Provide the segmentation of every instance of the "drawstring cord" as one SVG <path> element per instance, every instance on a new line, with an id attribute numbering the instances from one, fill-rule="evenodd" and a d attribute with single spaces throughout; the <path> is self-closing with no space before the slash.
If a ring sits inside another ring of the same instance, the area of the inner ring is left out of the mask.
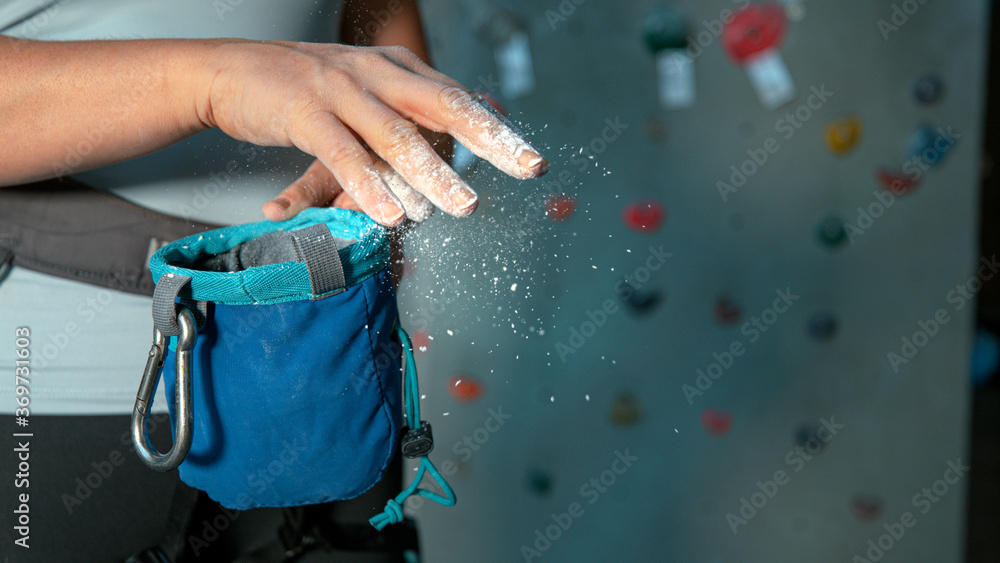
<path id="1" fill-rule="evenodd" d="M 403 504 L 407 498 L 415 494 L 434 501 L 444 506 L 453 506 L 457 500 L 452 489 L 427 456 L 433 446 L 430 431 L 430 425 L 420 419 L 418 378 L 410 338 L 402 328 L 397 325 L 397 330 L 405 357 L 404 380 L 405 394 L 405 411 L 407 423 L 411 425 L 419 423 L 420 427 L 407 431 L 403 439 L 403 454 L 410 458 L 420 458 L 420 463 L 416 475 L 410 485 L 394 498 L 389 500 L 384 511 L 368 520 L 378 530 L 382 530 L 386 525 L 403 522 Z M 446 496 L 442 496 L 429 490 L 417 488 L 427 473 L 439 484 Z"/>

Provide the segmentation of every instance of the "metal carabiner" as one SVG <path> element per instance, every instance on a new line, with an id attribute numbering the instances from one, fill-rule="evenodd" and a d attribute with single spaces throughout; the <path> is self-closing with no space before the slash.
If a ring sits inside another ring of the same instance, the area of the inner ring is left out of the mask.
<path id="1" fill-rule="evenodd" d="M 167 349 L 167 339 L 159 329 L 154 329 L 154 338 L 137 396 L 131 420 L 131 436 L 138 455 L 146 465 L 152 469 L 165 472 L 178 467 L 184 460 L 190 449 L 193 436 L 192 386 L 191 367 L 191 352 L 197 336 L 197 326 L 192 314 L 188 309 L 181 307 L 177 317 L 181 330 L 175 351 L 176 391 L 176 430 L 174 442 L 170 450 L 165 454 L 160 454 L 148 440 L 147 425 L 154 392 L 162 371 L 163 359 Z"/>

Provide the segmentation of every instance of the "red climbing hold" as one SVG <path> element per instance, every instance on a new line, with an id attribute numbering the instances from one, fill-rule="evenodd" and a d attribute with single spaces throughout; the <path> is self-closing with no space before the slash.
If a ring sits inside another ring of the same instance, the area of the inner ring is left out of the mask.
<path id="1" fill-rule="evenodd" d="M 483 391 L 482 384 L 469 376 L 465 375 L 454 375 L 448 381 L 448 391 L 454 399 L 464 402 L 471 402 L 479 399 L 482 395 Z"/>
<path id="2" fill-rule="evenodd" d="M 732 424 L 732 415 L 728 413 L 711 409 L 706 409 L 701 415 L 701 423 L 709 434 L 715 437 L 720 437 L 726 434 L 729 430 Z"/>
<path id="3" fill-rule="evenodd" d="M 643 201 L 628 205 L 625 209 L 623 215 L 623 220 L 629 228 L 638 232 L 651 233 L 657 230 L 664 220 L 666 213 L 663 207 L 657 201 Z"/>
<path id="4" fill-rule="evenodd" d="M 878 497 L 873 495 L 863 493 L 859 493 L 854 496 L 851 501 L 851 510 L 858 519 L 869 521 L 878 518 L 882 512 L 883 504 L 882 500 Z"/>
<path id="5" fill-rule="evenodd" d="M 882 168 L 877 171 L 877 180 L 882 187 L 895 195 L 900 196 L 907 194 L 915 189 L 919 183 L 919 177 L 910 176 L 900 173 L 892 172 Z"/>
<path id="6" fill-rule="evenodd" d="M 545 202 L 546 214 L 549 219 L 555 222 L 563 222 L 569 219 L 574 213 L 576 209 L 576 203 L 574 197 L 564 194 L 552 194 L 547 197 Z"/>
<path id="7" fill-rule="evenodd" d="M 755 3 L 747 5 L 733 15 L 733 19 L 725 27 L 722 33 L 722 43 L 730 58 L 741 65 L 756 55 L 779 46 L 784 36 L 787 23 L 784 8 L 778 3 Z"/>
<path id="8" fill-rule="evenodd" d="M 724 324 L 735 324 L 740 318 L 741 312 L 738 305 L 733 301 L 727 298 L 720 298 L 716 304 L 714 314 L 717 321 Z"/>
<path id="9" fill-rule="evenodd" d="M 414 348 L 415 352 L 422 353 L 427 351 L 430 339 L 428 333 L 422 329 L 418 329 L 412 333 L 411 339 L 413 348 Z"/>

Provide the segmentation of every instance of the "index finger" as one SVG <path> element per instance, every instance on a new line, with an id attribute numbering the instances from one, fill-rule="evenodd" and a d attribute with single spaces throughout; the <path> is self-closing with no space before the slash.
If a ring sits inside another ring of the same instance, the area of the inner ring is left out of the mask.
<path id="1" fill-rule="evenodd" d="M 549 163 L 515 126 L 486 101 L 418 60 L 409 60 L 405 57 L 398 61 L 398 72 L 387 72 L 388 86 L 371 92 L 406 118 L 435 131 L 448 133 L 477 156 L 486 159 L 499 169 L 516 178 L 527 179 L 543 175 L 548 169 Z"/>

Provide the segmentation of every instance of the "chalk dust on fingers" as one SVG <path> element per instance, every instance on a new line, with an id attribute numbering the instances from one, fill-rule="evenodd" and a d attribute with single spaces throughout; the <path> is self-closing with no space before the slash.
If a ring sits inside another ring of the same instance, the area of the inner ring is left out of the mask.
<path id="1" fill-rule="evenodd" d="M 452 215 L 461 217 L 469 215 L 478 205 L 478 196 L 454 170 L 443 162 L 426 143 L 422 141 L 423 147 L 411 147 L 406 150 L 393 150 L 394 157 L 389 165 L 401 181 L 413 189 L 418 195 L 422 194 L 434 205 Z"/>
<path id="2" fill-rule="evenodd" d="M 378 222 L 388 226 L 398 225 L 405 213 L 405 209 L 374 166 L 366 167 L 363 173 L 363 178 L 349 182 L 341 181 L 341 184 L 363 210 Z"/>
<path id="3" fill-rule="evenodd" d="M 457 130 L 451 133 L 455 139 L 474 153 L 490 162 L 499 169 L 511 176 L 520 179 L 530 179 L 541 175 L 548 169 L 549 163 L 540 153 L 510 121 L 480 96 L 476 96 L 456 111 L 459 118 L 470 126 L 468 129 Z"/>
<path id="4" fill-rule="evenodd" d="M 386 162 L 380 160 L 375 163 L 376 168 L 386 184 L 402 204 L 407 217 L 414 222 L 422 222 L 430 218 L 434 210 L 434 204 L 410 185 Z"/>

